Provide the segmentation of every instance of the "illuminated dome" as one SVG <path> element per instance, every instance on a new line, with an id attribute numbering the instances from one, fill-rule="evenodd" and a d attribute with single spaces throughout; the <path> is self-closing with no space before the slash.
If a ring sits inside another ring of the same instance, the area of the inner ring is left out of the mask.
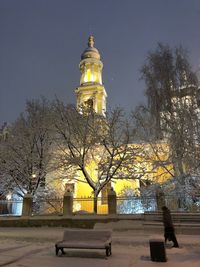
<path id="1" fill-rule="evenodd" d="M 100 56 L 99 52 L 94 46 L 94 37 L 92 36 L 90 36 L 88 40 L 88 49 L 87 47 L 81 56 L 81 58 L 82 60 L 88 58 L 94 58 L 100 60 Z"/>

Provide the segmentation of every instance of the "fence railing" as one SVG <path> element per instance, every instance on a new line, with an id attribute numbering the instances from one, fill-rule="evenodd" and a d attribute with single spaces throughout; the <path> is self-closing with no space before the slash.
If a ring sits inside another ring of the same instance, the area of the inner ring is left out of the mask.
<path id="1" fill-rule="evenodd" d="M 181 210 L 189 212 L 200 212 L 200 197 L 190 198 L 192 197 L 181 197 L 174 195 L 168 195 L 166 196 L 165 197 L 165 204 L 169 209 L 174 211 Z"/>
<path id="2" fill-rule="evenodd" d="M 94 213 L 94 198 L 73 198 L 73 212 L 76 214 L 89 214 Z M 108 212 L 108 208 L 107 199 L 97 198 L 97 214 L 107 214 Z M 104 204 L 105 203 L 107 204 Z"/>
<path id="3" fill-rule="evenodd" d="M 168 195 L 163 198 L 161 203 L 158 201 L 161 201 L 155 197 L 157 196 L 143 197 L 136 197 L 132 196 L 128 197 L 118 197 L 116 198 L 117 202 L 117 213 L 120 214 L 133 214 L 149 212 L 161 210 L 161 206 L 166 205 L 170 210 L 175 211 L 196 212 L 200 212 L 200 198 L 196 198 L 194 199 L 185 197 L 181 197 L 174 195 Z"/>
<path id="4" fill-rule="evenodd" d="M 155 197 L 149 197 L 145 198 L 139 197 L 129 196 L 131 197 L 124 196 L 126 197 L 118 197 L 116 198 L 117 202 L 117 214 L 140 214 L 149 211 L 155 211 L 157 210 L 156 199 Z"/>
<path id="5" fill-rule="evenodd" d="M 46 200 L 34 201 L 32 203 L 31 214 L 34 215 L 55 215 L 62 214 L 63 210 L 63 199 L 44 199 Z"/>
<path id="6" fill-rule="evenodd" d="M 116 195 L 112 195 L 112 199 L 107 199 L 97 198 L 97 214 L 102 214 L 102 215 L 110 213 L 115 214 L 141 214 L 147 212 L 154 212 L 160 210 L 162 205 L 165 205 L 172 211 L 200 212 L 200 198 L 195 198 L 195 199 L 184 197 L 180 197 L 175 195 L 165 196 L 160 203 L 159 199 L 154 196 L 143 196 L 138 197 L 132 196 L 126 196 L 116 197 Z M 26 205 L 25 199 L 19 201 L 13 200 L 0 200 L 0 216 L 10 216 L 21 215 L 25 216 L 36 215 L 67 215 L 64 212 L 63 207 L 65 199 L 50 199 L 40 200 L 42 199 L 36 201 L 31 199 Z M 71 203 L 69 206 L 72 215 L 83 214 L 94 214 L 94 198 L 73 198 L 73 196 L 70 196 L 72 205 Z M 22 212 L 26 206 L 26 212 L 22 213 Z"/>
<path id="7" fill-rule="evenodd" d="M 62 214 L 63 210 L 63 199 L 45 199 L 47 200 L 34 201 L 32 202 L 31 213 L 33 215 L 55 215 Z M 94 212 L 94 198 L 88 197 L 90 198 L 73 198 L 73 213 L 76 214 L 93 214 Z M 97 198 L 97 214 L 107 214 L 108 210 L 107 199 L 103 200 L 102 198 Z M 102 204 L 102 203 L 106 203 L 107 204 Z"/>

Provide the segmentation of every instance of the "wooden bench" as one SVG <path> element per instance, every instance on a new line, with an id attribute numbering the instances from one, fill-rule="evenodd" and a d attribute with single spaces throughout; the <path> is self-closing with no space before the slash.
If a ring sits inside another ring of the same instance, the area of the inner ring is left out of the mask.
<path id="1" fill-rule="evenodd" d="M 106 251 L 106 256 L 110 256 L 111 254 L 112 230 L 105 229 L 66 229 L 64 232 L 63 240 L 56 243 L 55 245 L 56 255 L 58 255 L 60 249 L 62 254 L 65 254 L 64 249 L 64 248 L 81 249 L 105 249 Z"/>

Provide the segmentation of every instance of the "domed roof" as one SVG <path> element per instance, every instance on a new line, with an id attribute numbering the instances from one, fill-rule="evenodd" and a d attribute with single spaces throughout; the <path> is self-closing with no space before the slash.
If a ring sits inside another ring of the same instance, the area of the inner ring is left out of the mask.
<path id="1" fill-rule="evenodd" d="M 89 36 L 88 42 L 88 46 L 85 50 L 81 56 L 81 58 L 82 60 L 88 58 L 94 58 L 100 60 L 100 56 L 99 52 L 94 46 L 94 38 L 93 36 Z"/>

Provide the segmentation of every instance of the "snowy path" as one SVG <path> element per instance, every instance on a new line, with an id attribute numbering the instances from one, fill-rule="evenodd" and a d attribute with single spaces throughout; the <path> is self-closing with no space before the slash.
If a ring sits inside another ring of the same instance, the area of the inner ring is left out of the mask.
<path id="1" fill-rule="evenodd" d="M 164 263 L 151 262 L 150 257 L 150 251 L 148 242 L 152 237 L 157 238 L 161 238 L 162 236 L 158 234 L 153 234 L 149 235 L 132 231 L 114 232 L 113 237 L 113 252 L 112 256 L 106 258 L 105 251 L 91 250 L 67 250 L 65 255 L 61 257 L 56 257 L 54 245 L 55 241 L 59 240 L 63 232 L 63 228 L 0 228 L 0 266 L 21 267 L 62 267 L 66 266 L 73 267 L 146 267 L 154 266 L 177 267 L 200 267 L 200 235 L 178 235 L 177 237 L 181 247 L 180 249 L 174 248 L 170 248 L 170 244 L 167 246 L 166 251 L 168 261 Z"/>

